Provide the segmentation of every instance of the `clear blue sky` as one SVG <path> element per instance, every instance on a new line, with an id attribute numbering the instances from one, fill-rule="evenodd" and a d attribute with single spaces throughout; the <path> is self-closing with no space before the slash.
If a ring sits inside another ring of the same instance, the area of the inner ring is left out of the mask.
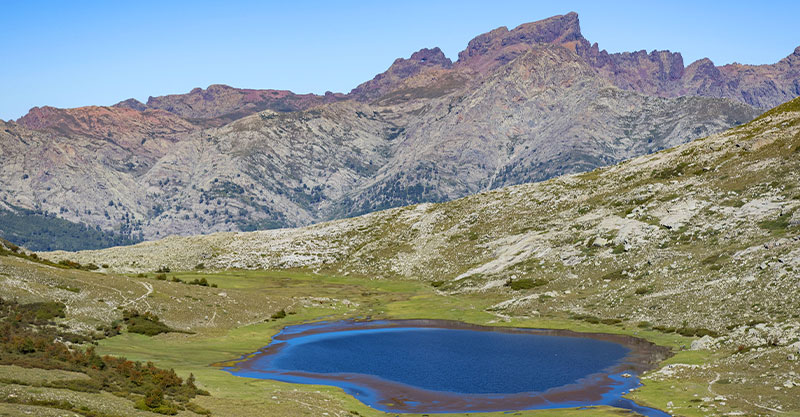
<path id="1" fill-rule="evenodd" d="M 396 57 L 406 57 L 420 48 L 438 46 L 453 60 L 471 38 L 499 26 L 513 26 L 572 11 L 579 12 L 584 37 L 610 52 L 662 49 L 682 52 L 686 64 L 705 56 L 717 63 L 773 63 L 790 54 L 800 43 L 800 1 L 773 1 L 763 5 L 752 1 L 616 1 L 605 4 L 595 1 L 417 1 L 383 2 L 373 1 L 296 1 L 292 2 L 248 1 L 73 1 L 30 1 L 0 2 L 0 41 L 3 59 L 0 63 L 0 120 L 16 119 L 33 106 L 75 107 L 89 104 L 109 105 L 132 96 L 144 102 L 148 96 L 187 92 L 192 88 L 221 83 L 237 87 L 289 89 L 302 93 L 345 92 L 387 68 Z"/>

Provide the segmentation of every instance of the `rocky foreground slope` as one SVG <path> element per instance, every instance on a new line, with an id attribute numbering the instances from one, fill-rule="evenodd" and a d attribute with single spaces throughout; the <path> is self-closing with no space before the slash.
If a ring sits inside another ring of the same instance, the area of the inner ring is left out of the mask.
<path id="1" fill-rule="evenodd" d="M 486 190 L 585 171 L 669 147 L 747 122 L 767 107 L 798 95 L 797 52 L 772 66 L 716 67 L 708 63 L 694 63 L 684 69 L 681 55 L 668 52 L 608 54 L 581 36 L 577 14 L 572 13 L 508 29 L 500 28 L 474 38 L 454 63 L 437 48 L 419 50 L 407 59 L 397 59 L 388 70 L 354 89 L 350 94 L 300 95 L 285 91 L 237 89 L 218 85 L 184 94 L 150 98 L 146 104 L 130 99 L 113 106 L 70 109 L 36 108 L 16 122 L 0 122 L 0 235 L 35 249 L 87 248 L 165 236 L 297 226 L 415 203 L 445 201 Z M 85 227 L 51 222 L 55 218 L 89 225 Z M 57 235 L 66 237 L 52 242 L 42 237 Z M 99 237 L 87 239 L 87 229 Z"/>
<path id="2" fill-rule="evenodd" d="M 800 383 L 790 372 L 800 355 L 800 318 L 797 313 L 800 285 L 800 99 L 795 99 L 743 126 L 650 155 L 586 173 L 486 192 L 442 204 L 427 204 L 398 208 L 303 228 L 174 238 L 97 251 L 46 253 L 45 257 L 108 265 L 108 269 L 120 272 L 154 271 L 159 268 L 190 269 L 201 263 L 210 269 L 307 268 L 337 274 L 357 274 L 382 279 L 404 278 L 429 281 L 444 293 L 485 292 L 505 294 L 505 300 L 491 309 L 499 315 L 526 316 L 565 314 L 592 321 L 618 321 L 702 336 L 694 348 L 726 352 L 710 367 L 678 369 L 669 372 L 730 372 L 727 380 L 739 388 L 769 393 L 756 406 L 776 410 L 791 403 L 793 385 Z M 764 370 L 757 380 L 736 377 L 738 371 L 751 368 Z"/>

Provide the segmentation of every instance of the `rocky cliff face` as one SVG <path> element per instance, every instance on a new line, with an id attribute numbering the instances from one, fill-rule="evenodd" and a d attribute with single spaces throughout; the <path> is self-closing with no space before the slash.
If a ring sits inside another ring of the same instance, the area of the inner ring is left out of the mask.
<path id="1" fill-rule="evenodd" d="M 428 102 L 415 117 L 404 123 L 404 131 L 396 144 L 394 157 L 351 199 L 356 201 L 344 213 L 350 215 L 401 205 L 411 200 L 442 201 L 492 188 L 546 179 L 566 173 L 581 172 L 683 143 L 691 139 L 741 123 L 755 116 L 756 112 L 747 106 L 730 101 L 701 98 L 664 99 L 621 90 L 599 76 L 575 54 L 564 48 L 544 44 L 529 48 L 525 53 L 481 80 L 474 88 Z"/>
<path id="2" fill-rule="evenodd" d="M 276 90 L 247 90 L 217 85 L 184 94 L 150 98 L 146 104 L 130 99 L 111 107 L 89 107 L 74 109 L 36 108 L 16 122 L 5 123 L 0 133 L 0 210 L 23 209 L 149 239 L 171 234 L 188 234 L 294 226 L 413 203 L 448 200 L 484 190 L 580 172 L 672 146 L 746 122 L 760 113 L 746 102 L 760 105 L 793 92 L 775 80 L 791 79 L 797 89 L 796 56 L 757 70 L 732 66 L 717 67 L 706 59 L 684 68 L 680 55 L 667 52 L 609 54 L 582 38 L 577 15 L 571 13 L 509 29 L 501 28 L 475 38 L 453 63 L 437 48 L 420 50 L 407 59 L 398 59 L 385 71 L 348 94 L 302 95 Z M 738 84 L 725 80 L 743 78 Z"/>
<path id="3" fill-rule="evenodd" d="M 476 37 L 469 42 L 466 49 L 459 53 L 457 65 L 471 68 L 479 72 L 484 73 L 507 63 L 527 50 L 529 46 L 544 43 L 559 45 L 575 51 L 576 44 L 586 41 L 581 34 L 577 14 L 573 12 L 563 16 L 558 16 L 535 22 L 523 24 L 510 31 L 505 27 L 501 27 Z"/>

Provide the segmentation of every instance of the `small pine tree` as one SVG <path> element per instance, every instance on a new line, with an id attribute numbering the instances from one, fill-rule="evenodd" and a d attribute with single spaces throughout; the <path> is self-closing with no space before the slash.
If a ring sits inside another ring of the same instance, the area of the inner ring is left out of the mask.
<path id="1" fill-rule="evenodd" d="M 147 407 L 151 408 L 155 408 L 159 407 L 162 403 L 164 399 L 163 391 L 159 388 L 154 388 L 149 391 L 145 397 L 144 402 Z"/>
<path id="2" fill-rule="evenodd" d="M 186 385 L 187 386 L 193 389 L 196 389 L 195 381 L 195 377 L 192 373 L 191 372 L 185 383 Z"/>

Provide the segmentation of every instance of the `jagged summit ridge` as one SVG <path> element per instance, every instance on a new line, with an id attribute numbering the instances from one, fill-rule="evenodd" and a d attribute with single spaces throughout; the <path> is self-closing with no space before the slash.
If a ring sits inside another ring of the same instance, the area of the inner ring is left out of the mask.
<path id="1" fill-rule="evenodd" d="M 565 46 L 574 50 L 574 44 L 581 42 L 587 42 L 581 34 L 578 14 L 574 12 L 534 22 L 522 24 L 510 31 L 504 26 L 478 36 L 469 42 L 466 49 L 458 54 L 458 65 L 466 66 L 479 71 L 486 71 L 508 62 L 528 46 L 538 43 L 547 43 Z"/>
<path id="2" fill-rule="evenodd" d="M 146 109 L 162 109 L 207 126 L 218 126 L 261 110 L 295 111 L 350 98 L 369 101 L 377 100 L 402 88 L 440 89 L 449 93 L 473 76 L 472 71 L 484 75 L 514 59 L 536 44 L 547 43 L 561 46 L 573 51 L 617 87 L 659 97 L 701 96 L 733 99 L 763 109 L 771 108 L 800 95 L 800 46 L 778 63 L 762 65 L 731 64 L 716 66 L 706 57 L 686 66 L 681 53 L 662 50 L 610 53 L 582 37 L 578 13 L 571 12 L 541 20 L 522 24 L 511 30 L 503 26 L 473 38 L 454 63 L 438 48 L 423 48 L 407 58 L 399 58 L 384 72 L 354 88 L 348 95 L 327 92 L 323 95 L 299 94 L 284 90 L 260 90 L 235 88 L 224 85 L 212 85 L 205 89 L 196 88 L 185 94 L 174 94 L 149 98 L 146 104 L 131 98 L 113 105 L 142 111 Z M 41 118 L 46 112 L 39 111 L 33 118 Z"/>
<path id="3" fill-rule="evenodd" d="M 535 22 L 523 24 L 510 31 L 504 26 L 478 36 L 471 40 L 465 50 L 461 52 L 455 66 L 469 68 L 483 75 L 509 62 L 537 43 L 548 43 L 562 46 L 575 52 L 604 77 L 620 88 L 662 97 L 699 96 L 730 98 L 763 109 L 771 108 L 800 95 L 800 46 L 792 54 L 773 65 L 747 65 L 733 64 L 716 67 L 707 57 L 685 66 L 681 53 L 662 50 L 610 53 L 585 39 L 581 33 L 578 13 L 571 12 Z"/>

